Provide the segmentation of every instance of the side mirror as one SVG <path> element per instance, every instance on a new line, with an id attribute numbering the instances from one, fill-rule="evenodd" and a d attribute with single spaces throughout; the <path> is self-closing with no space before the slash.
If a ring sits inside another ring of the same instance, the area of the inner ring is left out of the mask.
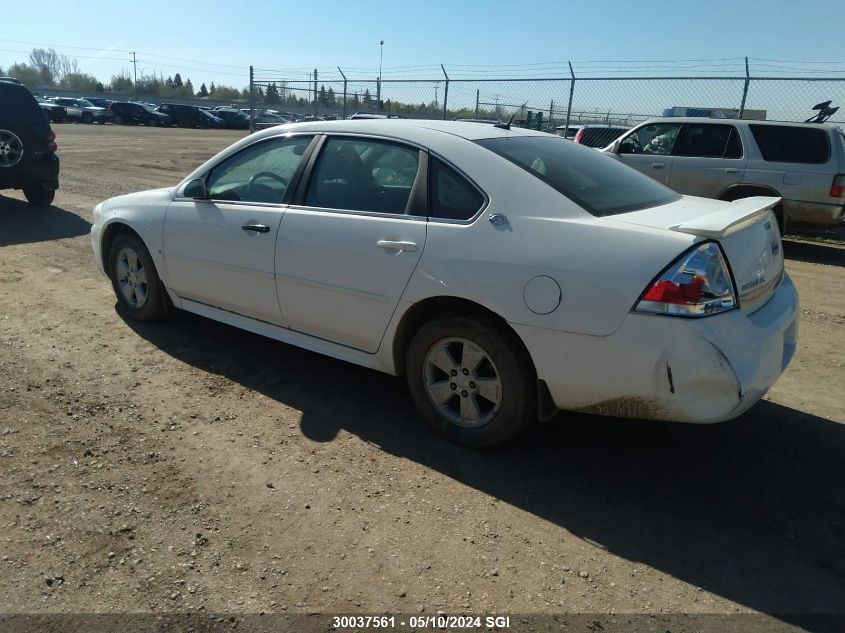
<path id="1" fill-rule="evenodd" d="M 184 197 L 196 199 L 208 199 L 208 194 L 204 179 L 199 178 L 189 181 L 184 188 L 183 193 Z"/>
<path id="2" fill-rule="evenodd" d="M 609 148 L 609 153 L 619 154 L 622 141 L 622 139 L 615 139 Z"/>

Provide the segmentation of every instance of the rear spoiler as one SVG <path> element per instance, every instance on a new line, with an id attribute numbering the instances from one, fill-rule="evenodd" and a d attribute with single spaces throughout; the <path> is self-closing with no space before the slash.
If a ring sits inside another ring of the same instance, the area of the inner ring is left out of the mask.
<path id="1" fill-rule="evenodd" d="M 733 201 L 730 206 L 722 210 L 713 212 L 677 225 L 671 226 L 669 230 L 715 239 L 719 239 L 735 232 L 757 220 L 759 216 L 767 214 L 772 208 L 780 202 L 781 198 L 757 196 Z"/>

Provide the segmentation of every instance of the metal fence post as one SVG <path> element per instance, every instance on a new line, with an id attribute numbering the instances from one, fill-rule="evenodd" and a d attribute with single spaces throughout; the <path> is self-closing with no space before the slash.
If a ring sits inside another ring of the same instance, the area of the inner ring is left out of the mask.
<path id="1" fill-rule="evenodd" d="M 554 100 L 551 100 L 550 105 L 549 111 L 548 130 L 550 133 L 553 129 L 553 116 Z"/>
<path id="2" fill-rule="evenodd" d="M 444 96 L 443 107 L 443 112 L 442 119 L 446 121 L 447 112 L 448 92 L 450 80 L 443 64 L 441 64 L 441 68 L 444 74 L 445 78 Z"/>
<path id="3" fill-rule="evenodd" d="M 252 65 L 250 65 L 249 70 L 249 86 L 250 108 L 250 134 L 255 132 L 255 122 L 254 101 L 255 103 L 254 94 L 254 69 Z"/>
<path id="4" fill-rule="evenodd" d="M 318 112 L 318 95 L 317 91 L 318 79 L 318 72 L 316 67 L 313 72 L 313 114 L 316 116 Z"/>
<path id="5" fill-rule="evenodd" d="M 339 66 L 338 70 L 343 78 L 343 96 L 342 115 L 343 120 L 346 118 L 347 98 L 347 80 L 345 75 Z"/>
<path id="6" fill-rule="evenodd" d="M 745 57 L 745 79 L 743 92 L 742 99 L 739 112 L 739 119 L 743 118 L 745 107 L 748 90 L 750 82 L 750 77 L 748 61 L 748 57 Z"/>
<path id="7" fill-rule="evenodd" d="M 574 71 L 570 60 L 568 63 L 571 75 L 569 96 L 567 110 L 566 120 L 564 132 L 563 136 L 566 137 L 568 130 L 571 116 L 571 112 L 575 82 L 575 78 Z"/>
<path id="8" fill-rule="evenodd" d="M 479 117 L 479 113 L 480 89 L 477 89 L 476 100 L 475 114 L 475 118 L 478 119 Z"/>

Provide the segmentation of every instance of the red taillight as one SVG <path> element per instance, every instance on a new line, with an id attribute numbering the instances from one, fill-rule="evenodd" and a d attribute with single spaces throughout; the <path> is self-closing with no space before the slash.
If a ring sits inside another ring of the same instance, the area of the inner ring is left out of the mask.
<path id="1" fill-rule="evenodd" d="M 837 198 L 845 196 L 845 174 L 839 174 L 834 177 L 831 187 L 830 192 L 830 196 Z"/>
<path id="2" fill-rule="evenodd" d="M 699 302 L 702 296 L 705 282 L 704 278 L 697 276 L 692 278 L 689 283 L 678 283 L 668 280 L 659 280 L 649 289 L 643 297 L 643 300 L 663 303 L 678 304 L 695 304 Z"/>
<path id="3" fill-rule="evenodd" d="M 582 127 L 581 129 L 579 129 L 575 136 L 573 140 L 576 143 L 580 143 L 583 136 L 584 130 Z"/>
<path id="4" fill-rule="evenodd" d="M 54 141 L 55 137 L 56 137 L 55 133 L 53 130 L 49 130 L 47 135 L 48 141 Z"/>
<path id="5" fill-rule="evenodd" d="M 47 147 L 47 152 L 51 154 L 56 152 L 57 146 L 54 141 L 56 136 L 55 132 L 52 129 L 48 131 L 47 138 L 48 142 Z"/>

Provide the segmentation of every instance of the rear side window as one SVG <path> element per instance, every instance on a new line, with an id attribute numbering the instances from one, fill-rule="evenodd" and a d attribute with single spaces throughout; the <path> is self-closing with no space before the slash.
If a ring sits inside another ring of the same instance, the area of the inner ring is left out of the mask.
<path id="1" fill-rule="evenodd" d="M 454 170 L 445 165 L 442 161 L 432 157 L 430 162 L 429 175 L 430 180 L 429 217 L 454 220 L 468 220 L 475 216 L 484 203 L 484 197 L 468 182 Z"/>
<path id="2" fill-rule="evenodd" d="M 675 192 L 601 152 L 572 143 L 560 138 L 535 136 L 514 136 L 480 140 L 476 142 L 520 167 L 550 186 L 595 216 L 607 216 L 667 204 L 681 198 Z"/>
<path id="3" fill-rule="evenodd" d="M 764 125 L 758 125 L 750 124 L 750 128 L 763 157 L 767 161 L 777 162 L 806 163 L 819 164 L 827 162 L 830 156 L 830 148 L 828 136 L 825 130 L 790 126 Z"/>
<path id="4" fill-rule="evenodd" d="M 740 158 L 742 154 L 741 144 L 734 126 L 725 124 L 706 124 L 692 123 L 687 125 L 685 130 L 675 147 L 675 154 L 679 156 L 721 158 Z"/>

